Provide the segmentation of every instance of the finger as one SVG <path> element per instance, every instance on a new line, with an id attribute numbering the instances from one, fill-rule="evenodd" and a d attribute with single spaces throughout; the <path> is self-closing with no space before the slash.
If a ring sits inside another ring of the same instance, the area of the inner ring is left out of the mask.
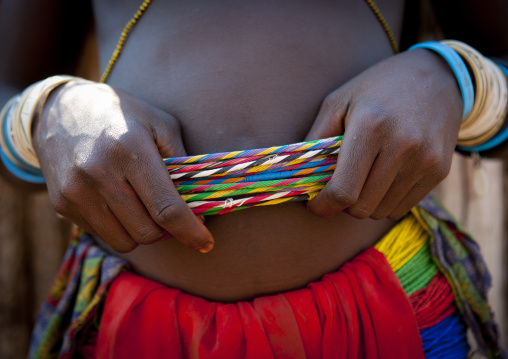
<path id="1" fill-rule="evenodd" d="M 167 236 L 168 232 L 155 223 L 136 193 L 128 183 L 124 183 L 114 188 L 110 188 L 106 193 L 100 193 L 104 198 L 108 198 L 107 202 L 108 206 L 116 217 L 126 230 L 134 241 L 139 244 L 148 244 L 153 243 Z"/>
<path id="2" fill-rule="evenodd" d="M 409 192 L 394 208 L 387 217 L 391 219 L 397 220 L 401 218 L 405 215 L 416 205 L 427 196 L 431 189 L 435 187 L 439 182 L 429 183 L 428 181 L 422 180 L 415 184 Z"/>
<path id="3" fill-rule="evenodd" d="M 380 154 L 376 159 L 368 175 L 367 179 L 359 196 L 358 201 L 347 209 L 347 213 L 358 219 L 362 219 L 370 217 L 378 207 L 389 191 L 399 171 L 401 166 L 400 162 L 389 153 L 386 151 Z"/>
<path id="4" fill-rule="evenodd" d="M 204 253 L 209 252 L 213 247 L 214 241 L 210 233 L 200 220 L 196 217 L 178 193 L 174 186 L 161 158 L 156 147 L 154 146 L 145 145 L 137 159 L 130 162 L 126 172 L 128 181 L 141 200 L 153 220 L 161 227 L 170 233 L 185 245 L 191 248 L 196 249 Z"/>
<path id="5" fill-rule="evenodd" d="M 390 188 L 385 195 L 377 207 L 373 212 L 370 217 L 374 219 L 383 219 L 389 217 L 390 213 L 395 209 L 408 194 L 421 177 L 422 176 L 407 176 L 402 174 L 398 174 L 394 180 Z"/>
<path id="6" fill-rule="evenodd" d="M 105 203 L 100 204 L 102 205 L 95 205 L 93 212 L 84 213 L 83 218 L 88 222 L 94 233 L 93 234 L 108 244 L 114 251 L 121 253 L 126 253 L 131 251 L 136 248 L 138 244 L 131 238 L 129 234 Z"/>
<path id="7" fill-rule="evenodd" d="M 374 137 L 369 141 L 369 137 L 363 135 L 359 126 L 353 126 L 347 129 L 344 137 L 338 157 L 337 165 L 332 178 L 320 193 L 306 206 L 319 216 L 329 217 L 356 203 L 369 173 L 375 160 L 379 150 L 379 145 Z M 352 118 L 350 123 L 354 123 Z"/>
<path id="8" fill-rule="evenodd" d="M 381 218 L 399 219 L 404 215 L 446 177 L 450 168 L 451 156 L 443 156 L 441 151 L 437 148 L 432 149 L 426 148 L 423 153 L 416 153 L 412 156 L 408 155 L 407 158 L 411 160 L 405 164 L 405 171 L 400 171 L 391 188 L 374 213 L 372 217 L 380 219 Z"/>
<path id="9" fill-rule="evenodd" d="M 118 253 L 126 253 L 131 251 L 139 245 L 131 238 L 129 234 L 108 207 L 104 205 L 102 210 L 97 211 L 87 217 L 85 217 L 95 231 L 97 236 L 105 242 Z"/>
<path id="10" fill-rule="evenodd" d="M 320 110 L 312 127 L 305 139 L 306 141 L 310 141 L 339 135 L 344 133 L 345 125 L 344 119 L 347 117 L 348 107 L 350 97 L 342 94 L 338 89 L 326 97 L 321 106 Z"/>
<path id="11" fill-rule="evenodd" d="M 69 221 L 76 225 L 77 227 L 94 236 L 98 237 L 98 234 L 86 220 L 80 215 L 72 215 L 64 216 L 62 215 L 64 219 Z"/>
<path id="12" fill-rule="evenodd" d="M 97 236 L 98 234 L 90 224 L 84 218 L 79 211 L 79 207 L 84 203 L 83 198 L 91 198 L 88 192 L 84 189 L 85 197 L 81 197 L 77 190 L 65 188 L 60 191 L 53 190 L 49 191 L 49 196 L 50 202 L 58 215 L 71 222 L 92 235 Z M 73 181 L 76 187 L 85 188 L 77 181 Z M 52 182 L 50 185 L 51 189 L 55 186 Z"/>

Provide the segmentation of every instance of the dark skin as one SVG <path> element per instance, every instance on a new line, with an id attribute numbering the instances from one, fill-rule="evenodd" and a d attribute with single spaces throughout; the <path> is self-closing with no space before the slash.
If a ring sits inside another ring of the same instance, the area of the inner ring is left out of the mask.
<path id="1" fill-rule="evenodd" d="M 133 32 L 106 85 L 77 80 L 54 90 L 35 123 L 33 140 L 46 180 L 51 200 L 57 211 L 103 240 L 105 246 L 125 255 L 140 274 L 212 300 L 232 301 L 301 287 L 338 267 L 374 243 L 401 217 L 447 175 L 463 111 L 460 93 L 450 69 L 441 58 L 428 50 L 417 50 L 394 56 L 380 25 L 364 1 L 290 2 L 259 1 L 240 3 L 224 1 L 154 1 Z M 340 135 L 345 135 L 334 177 L 320 195 L 310 202 L 251 209 L 206 219 L 206 227 L 179 198 L 160 158 L 164 157 L 247 149 Z M 118 2 L 93 2 L 102 69 L 111 53 L 121 29 L 139 5 L 139 1 Z M 33 63 L 19 64 L 14 61 L 21 50 L 11 43 L 12 59 L 2 62 L 2 103 L 18 91 L 12 80 Z M 384 0 L 377 3 L 396 35 L 400 37 L 404 11 L 402 0 Z M 507 3 L 493 0 L 481 6 L 492 15 L 488 26 L 501 28 L 508 13 Z M 508 40 L 502 31 L 494 31 L 498 36 L 489 38 L 489 55 L 504 56 L 508 51 Z M 54 70 L 44 67 L 19 82 L 28 85 Z M 475 9 L 466 1 L 463 11 L 474 19 Z M 30 24 L 26 17 L 35 16 L 20 12 L 18 23 Z M 14 19 L 1 19 L 7 28 L 16 28 Z M 51 43 L 51 29 L 38 40 Z M 170 233 L 176 238 L 154 242 Z M 46 10 L 58 5 L 56 0 Z"/>

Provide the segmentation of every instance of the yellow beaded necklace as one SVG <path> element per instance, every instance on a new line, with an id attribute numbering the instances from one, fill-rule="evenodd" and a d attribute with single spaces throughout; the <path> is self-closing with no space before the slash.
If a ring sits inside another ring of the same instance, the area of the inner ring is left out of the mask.
<path id="1" fill-rule="evenodd" d="M 123 48 L 127 37 L 134 26 L 144 13 L 150 4 L 152 0 L 144 0 L 139 9 L 133 16 L 126 25 L 123 30 L 118 41 L 115 49 L 100 79 L 100 83 L 105 83 Z M 398 45 L 392 32 L 384 17 L 376 5 L 372 0 L 365 0 L 368 5 L 372 10 L 374 14 L 380 23 L 384 31 L 387 35 L 394 53 L 399 53 Z"/>
<path id="2" fill-rule="evenodd" d="M 374 0 L 366 0 L 366 2 L 369 6 L 380 23 L 389 40 L 393 50 L 395 54 L 399 53 L 399 48 L 394 35 L 391 30 L 383 15 L 382 14 L 379 9 L 373 1 Z"/>
<path id="3" fill-rule="evenodd" d="M 122 50 L 127 37 L 133 27 L 141 17 L 150 4 L 152 0 L 144 0 L 138 11 L 134 14 L 130 21 L 127 23 L 122 32 L 118 41 L 115 49 L 100 79 L 100 83 L 105 83 L 108 77 Z"/>

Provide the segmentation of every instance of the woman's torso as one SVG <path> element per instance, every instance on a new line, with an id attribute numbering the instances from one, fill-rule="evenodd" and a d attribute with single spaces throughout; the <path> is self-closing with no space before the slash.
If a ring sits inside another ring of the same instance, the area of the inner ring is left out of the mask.
<path id="1" fill-rule="evenodd" d="M 389 42 L 373 13 L 364 0 L 322 1 L 287 0 L 229 1 L 170 1 L 154 0 L 133 30 L 108 81 L 111 85 L 124 89 L 175 116 L 181 124 L 184 141 L 188 154 L 197 154 L 238 150 L 293 143 L 304 139 L 314 120 L 325 96 L 368 67 L 393 54 Z M 216 241 L 215 249 L 206 255 L 190 250 L 173 239 L 139 247 L 125 256 L 132 262 L 135 270 L 146 276 L 197 295 L 216 300 L 230 301 L 298 288 L 333 270 L 372 244 L 393 225 L 390 221 L 358 220 L 342 213 L 327 219 L 318 217 L 305 208 L 305 203 L 291 203 L 282 205 L 245 210 L 220 216 L 208 217 L 206 223 Z M 95 0 L 95 10 L 101 65 L 103 69 L 114 48 L 122 28 L 139 6 L 141 1 Z M 400 34 L 404 5 L 402 0 L 385 0 L 376 2 L 396 35 Z M 118 14 L 113 18 L 106 14 Z"/>

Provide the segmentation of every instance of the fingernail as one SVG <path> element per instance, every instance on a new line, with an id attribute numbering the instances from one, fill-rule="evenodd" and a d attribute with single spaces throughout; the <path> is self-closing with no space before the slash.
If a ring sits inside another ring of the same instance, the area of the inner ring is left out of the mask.
<path id="1" fill-rule="evenodd" d="M 198 218 L 204 225 L 205 221 L 205 217 L 203 215 L 199 215 L 201 216 L 198 216 Z"/>
<path id="2" fill-rule="evenodd" d="M 211 242 L 209 243 L 204 247 L 198 250 L 202 253 L 206 253 L 210 252 L 213 248 L 215 243 Z"/>

